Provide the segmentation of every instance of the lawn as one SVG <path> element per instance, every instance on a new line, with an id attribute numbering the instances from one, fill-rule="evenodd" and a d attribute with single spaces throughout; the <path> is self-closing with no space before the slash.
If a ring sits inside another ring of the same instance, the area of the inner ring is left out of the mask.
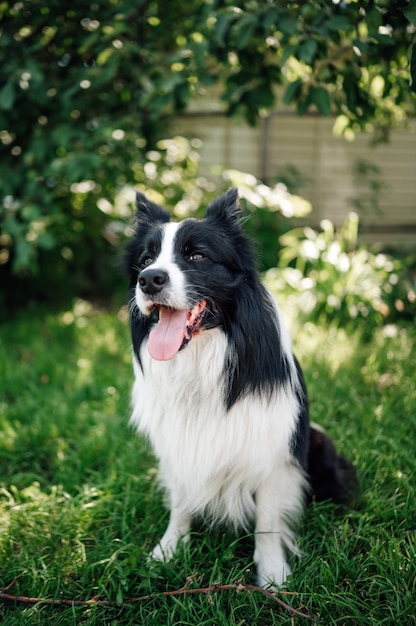
<path id="1" fill-rule="evenodd" d="M 105 311 L 78 299 L 70 310 L 53 313 L 33 307 L 0 327 L 0 586 L 6 594 L 59 601 L 68 600 L 108 599 L 111 607 L 92 602 L 88 606 L 35 604 L 0 600 L 0 621 L 4 626 L 45 624 L 132 625 L 278 625 L 312 623 L 303 617 L 295 616 L 257 591 L 228 589 L 190 595 L 161 595 L 167 591 L 225 585 L 254 583 L 251 537 L 236 537 L 224 528 L 213 531 L 197 526 L 191 544 L 183 548 L 171 564 L 149 564 L 146 556 L 168 522 L 156 481 L 155 463 L 144 441 L 136 437 L 128 426 L 131 374 L 129 336 L 125 309 Z M 327 503 L 310 505 L 302 521 L 299 535 L 303 558 L 293 562 L 293 575 L 286 588 L 294 594 L 278 596 L 290 605 L 317 616 L 317 623 L 362 625 L 415 624 L 416 444 L 416 330 L 413 325 L 379 327 L 371 336 L 360 327 L 347 332 L 335 328 L 292 324 L 296 352 L 304 368 L 311 398 L 312 419 L 325 426 L 342 451 L 357 464 L 361 490 L 352 508 L 340 508 Z M 129 599 L 151 594 L 150 598 L 127 605 Z"/>

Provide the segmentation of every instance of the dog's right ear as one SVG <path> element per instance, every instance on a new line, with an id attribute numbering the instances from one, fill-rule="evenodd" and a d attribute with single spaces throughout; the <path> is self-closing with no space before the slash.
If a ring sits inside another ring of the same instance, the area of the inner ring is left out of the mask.
<path id="1" fill-rule="evenodd" d="M 158 205 L 148 200 L 146 196 L 140 192 L 136 192 L 136 216 L 137 224 L 149 225 L 157 223 L 167 223 L 170 219 L 170 214 Z"/>
<path id="2" fill-rule="evenodd" d="M 238 190 L 236 187 L 232 187 L 224 194 L 215 200 L 207 207 L 206 218 L 226 223 L 235 228 L 240 229 L 241 219 L 242 216 L 239 204 Z"/>

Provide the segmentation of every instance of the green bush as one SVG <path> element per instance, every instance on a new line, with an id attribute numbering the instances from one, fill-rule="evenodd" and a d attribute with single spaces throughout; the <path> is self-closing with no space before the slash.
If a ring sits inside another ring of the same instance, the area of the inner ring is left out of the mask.
<path id="1" fill-rule="evenodd" d="M 42 216 L 34 207 L 23 206 L 11 214 L 7 214 L 1 227 L 2 251 L 4 261 L 0 266 L 0 280 L 2 287 L 0 298 L 0 305 L 14 306 L 25 305 L 31 300 L 40 300 L 58 304 L 77 293 L 86 296 L 91 296 L 95 294 L 109 295 L 116 285 L 116 275 L 117 255 L 107 235 L 108 217 L 100 211 L 93 196 L 86 191 L 77 192 L 67 195 L 65 207 L 61 199 L 61 206 Z"/>
<path id="2" fill-rule="evenodd" d="M 340 231 L 336 232 L 333 224 L 328 220 L 322 220 L 320 233 L 310 228 L 295 229 L 282 236 L 281 243 L 284 247 L 281 254 L 278 268 L 269 270 L 266 275 L 266 280 L 271 289 L 286 298 L 294 306 L 300 317 L 322 323 L 335 323 L 344 326 L 361 318 L 371 326 L 401 316 L 414 316 L 416 299 L 415 286 L 406 270 L 406 262 L 378 252 L 373 252 L 358 243 L 359 218 L 355 213 L 350 213 Z"/>

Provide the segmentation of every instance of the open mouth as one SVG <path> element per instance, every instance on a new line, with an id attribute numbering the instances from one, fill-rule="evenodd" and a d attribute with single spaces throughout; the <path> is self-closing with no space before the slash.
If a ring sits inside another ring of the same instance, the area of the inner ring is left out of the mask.
<path id="1" fill-rule="evenodd" d="M 159 313 L 159 319 L 157 324 L 152 330 L 149 335 L 148 348 L 150 355 L 155 359 L 161 361 L 171 360 L 177 353 L 180 350 L 186 346 L 195 334 L 199 332 L 200 326 L 207 312 L 207 304 L 205 300 L 202 300 L 188 310 L 178 310 L 165 306 L 157 304 L 155 306 Z"/>

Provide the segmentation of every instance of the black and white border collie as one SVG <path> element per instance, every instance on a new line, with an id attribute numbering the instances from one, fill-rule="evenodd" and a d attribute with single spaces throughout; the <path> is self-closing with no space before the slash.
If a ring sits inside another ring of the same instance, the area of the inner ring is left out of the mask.
<path id="1" fill-rule="evenodd" d="M 228 521 L 237 528 L 248 528 L 252 521 L 255 525 L 255 560 L 259 585 L 281 585 L 291 571 L 287 561 L 288 552 L 298 553 L 292 528 L 311 492 L 319 499 L 345 500 L 354 474 L 351 464 L 337 454 L 331 441 L 322 430 L 309 425 L 307 396 L 301 370 L 292 353 L 291 342 L 278 307 L 260 281 L 251 243 L 242 230 L 237 189 L 232 189 L 208 206 L 205 218 L 201 220 L 190 218 L 178 223 L 172 222 L 168 213 L 141 194 L 137 194 L 136 232 L 128 246 L 126 254 L 130 277 L 130 316 L 134 356 L 133 425 L 148 437 L 159 462 L 159 480 L 169 496 L 170 520 L 166 531 L 152 552 L 152 557 L 159 560 L 171 559 L 180 540 L 188 541 L 193 516 L 200 516 L 211 521 Z"/>

